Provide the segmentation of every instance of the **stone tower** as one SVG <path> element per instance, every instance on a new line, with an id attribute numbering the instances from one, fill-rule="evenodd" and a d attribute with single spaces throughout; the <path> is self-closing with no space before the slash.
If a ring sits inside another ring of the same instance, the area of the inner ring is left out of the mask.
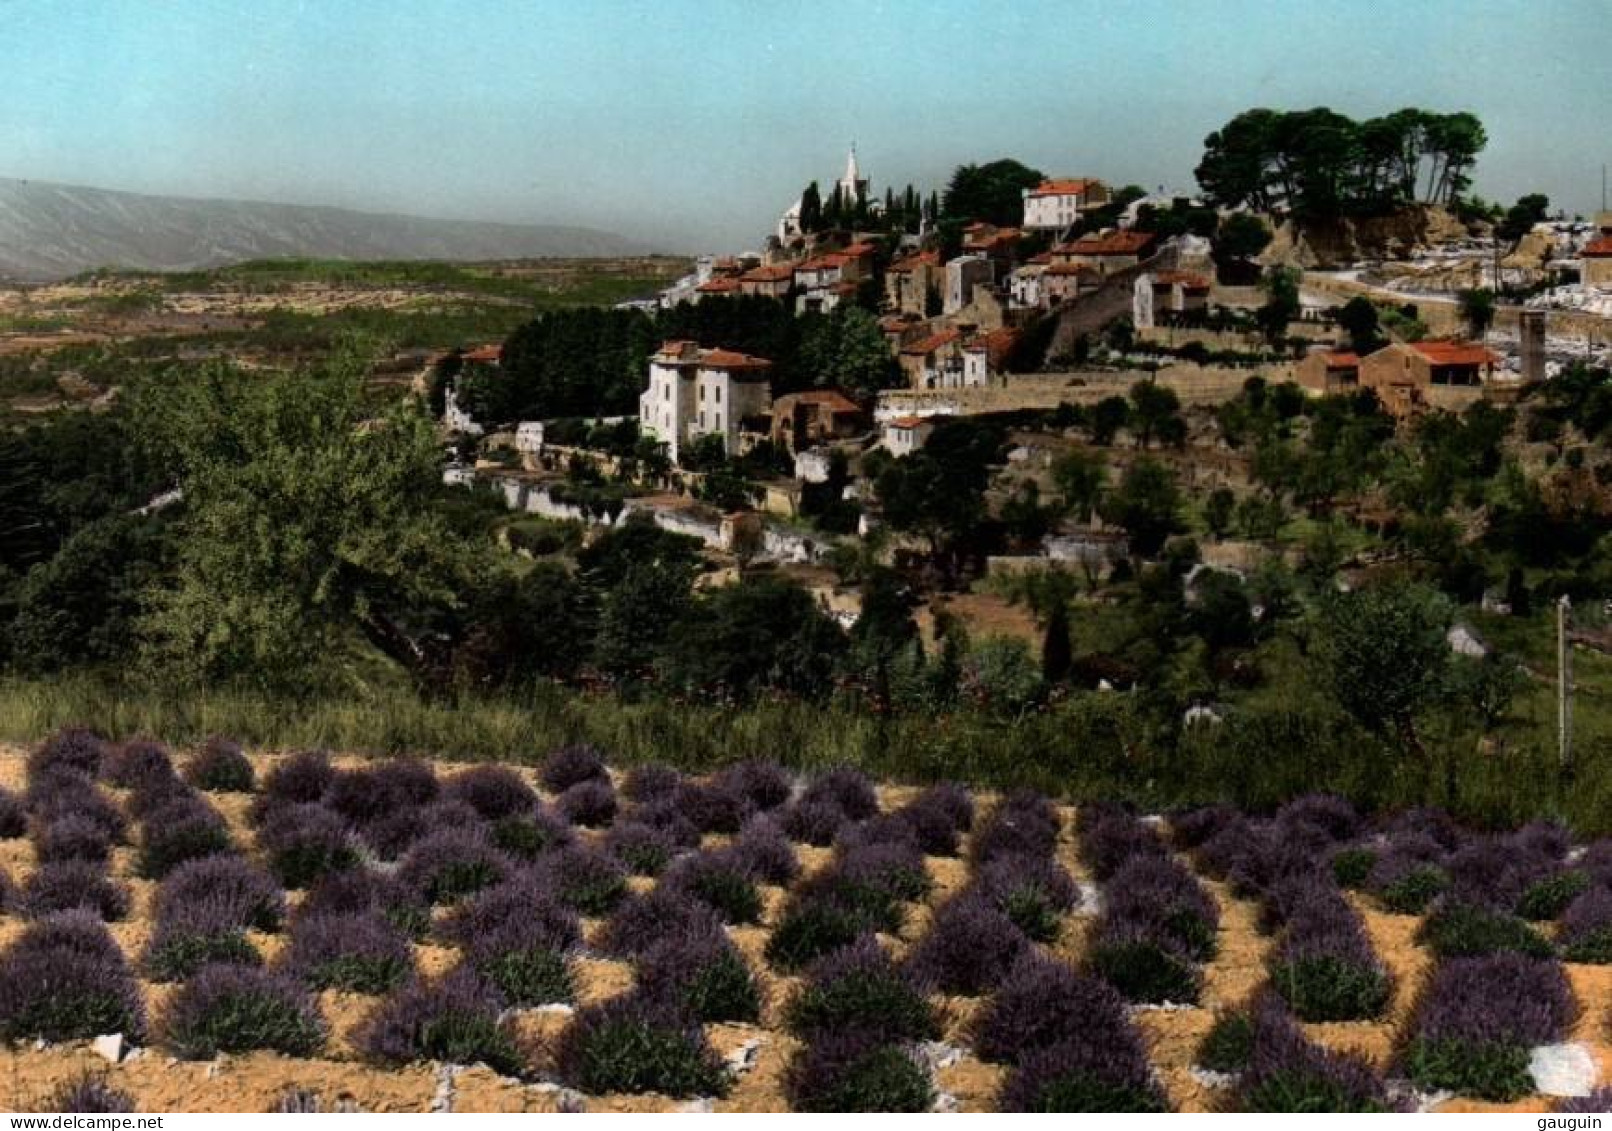
<path id="1" fill-rule="evenodd" d="M 1541 309 L 1523 309 L 1520 313 L 1520 359 L 1521 377 L 1524 382 L 1542 382 L 1546 376 L 1545 360 L 1546 334 L 1546 312 Z"/>

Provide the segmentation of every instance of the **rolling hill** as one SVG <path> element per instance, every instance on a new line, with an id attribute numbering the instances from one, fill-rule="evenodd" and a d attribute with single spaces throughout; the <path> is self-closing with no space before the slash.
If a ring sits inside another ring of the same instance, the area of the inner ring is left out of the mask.
<path id="1" fill-rule="evenodd" d="M 471 260 L 554 257 L 603 257 L 642 254 L 651 249 L 619 235 L 587 228 L 442 220 L 323 207 L 156 196 L 44 182 L 0 178 L 0 277 L 47 281 L 105 265 L 142 270 L 185 270 L 214 267 L 244 260 L 294 256 L 355 259 L 436 259 Z"/>

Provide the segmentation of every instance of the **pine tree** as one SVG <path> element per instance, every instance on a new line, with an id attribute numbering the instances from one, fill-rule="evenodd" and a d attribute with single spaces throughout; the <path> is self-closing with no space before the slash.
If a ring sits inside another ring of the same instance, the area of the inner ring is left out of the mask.
<path id="1" fill-rule="evenodd" d="M 822 228 L 822 202 L 817 182 L 813 181 L 804 190 L 800 199 L 800 208 L 799 223 L 802 232 L 814 232 Z"/>

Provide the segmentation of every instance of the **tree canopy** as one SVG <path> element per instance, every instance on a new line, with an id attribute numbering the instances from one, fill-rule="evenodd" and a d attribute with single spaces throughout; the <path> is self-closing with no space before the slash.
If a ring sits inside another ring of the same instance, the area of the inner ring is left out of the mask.
<path id="1" fill-rule="evenodd" d="M 1243 111 L 1205 139 L 1205 152 L 1195 174 L 1211 203 L 1225 207 L 1247 206 L 1262 212 L 1288 212 L 1306 221 L 1384 212 L 1413 202 L 1452 205 L 1470 185 L 1470 173 L 1487 140 L 1481 121 L 1469 112 L 1438 113 L 1411 107 L 1359 122 L 1324 107 L 1287 112 L 1262 108 Z"/>
<path id="2" fill-rule="evenodd" d="M 1023 212 L 1023 190 L 1034 188 L 1045 179 L 1041 172 L 1010 158 L 1003 158 L 983 164 L 964 164 L 955 170 L 941 199 L 941 217 L 955 221 L 981 221 L 1001 226 L 1012 226 L 1021 223 Z"/>

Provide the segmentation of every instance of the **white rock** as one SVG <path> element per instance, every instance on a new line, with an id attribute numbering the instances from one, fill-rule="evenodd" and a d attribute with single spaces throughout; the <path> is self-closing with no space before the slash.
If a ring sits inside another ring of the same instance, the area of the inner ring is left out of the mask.
<path id="1" fill-rule="evenodd" d="M 122 1033 L 99 1035 L 92 1042 L 93 1051 L 112 1064 L 117 1064 L 122 1061 L 126 1053 L 127 1046 Z"/>
<path id="2" fill-rule="evenodd" d="M 532 1012 L 568 1016 L 574 1014 L 576 1008 L 570 1004 L 555 1002 L 557 1003 L 548 1003 L 532 1007 Z"/>
<path id="3" fill-rule="evenodd" d="M 700 1098 L 682 1103 L 676 1110 L 680 1113 L 693 1113 L 704 1114 L 713 1112 L 713 1101 L 709 1098 Z"/>
<path id="4" fill-rule="evenodd" d="M 764 1041 L 759 1038 L 753 1038 L 746 1041 L 730 1053 L 726 1059 L 726 1064 L 731 1071 L 741 1074 L 750 1070 L 754 1065 Z"/>
<path id="5" fill-rule="evenodd" d="M 1085 880 L 1076 880 L 1080 901 L 1074 913 L 1081 916 L 1093 916 L 1101 914 L 1103 906 L 1102 894 L 1096 884 Z"/>
<path id="6" fill-rule="evenodd" d="M 1230 1087 L 1237 1081 L 1238 1073 L 1219 1072 L 1201 1068 L 1195 1065 L 1189 1069 L 1189 1075 L 1197 1082 L 1210 1089 L 1218 1089 Z"/>
<path id="7" fill-rule="evenodd" d="M 957 1063 L 962 1058 L 965 1050 L 955 1045 L 937 1041 L 925 1041 L 919 1043 L 917 1047 L 918 1058 L 931 1072 L 946 1068 Z"/>
<path id="8" fill-rule="evenodd" d="M 937 1092 L 930 1111 L 938 1113 L 946 1113 L 957 1112 L 959 1105 L 956 1096 L 946 1092 Z"/>
<path id="9" fill-rule="evenodd" d="M 1594 1089 L 1598 1078 L 1598 1065 L 1595 1057 L 1586 1045 L 1577 1042 L 1534 1047 L 1530 1055 L 1529 1070 L 1534 1079 L 1537 1091 L 1546 1095 L 1568 1097 L 1586 1096 Z"/>

